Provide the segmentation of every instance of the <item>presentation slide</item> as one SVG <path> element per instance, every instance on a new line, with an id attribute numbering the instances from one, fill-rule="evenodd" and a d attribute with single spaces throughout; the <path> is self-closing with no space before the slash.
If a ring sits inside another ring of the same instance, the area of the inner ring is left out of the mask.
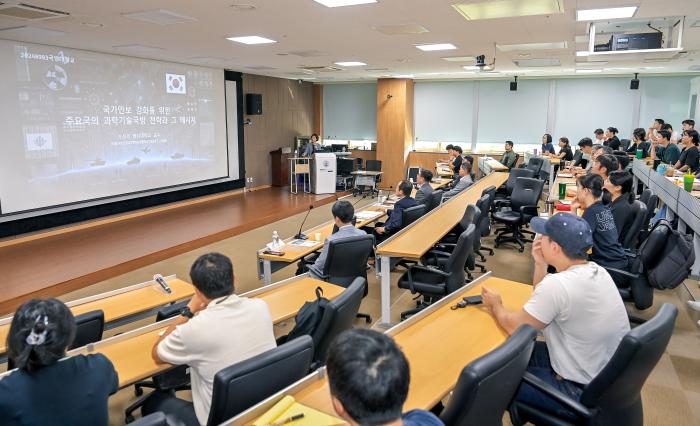
<path id="1" fill-rule="evenodd" d="M 226 123 L 226 103 L 223 70 L 47 46 L 0 40 L 0 127 L 2 134 L 0 145 L 0 214 L 9 214 L 224 178 L 237 179 L 238 166 L 230 173 Z"/>

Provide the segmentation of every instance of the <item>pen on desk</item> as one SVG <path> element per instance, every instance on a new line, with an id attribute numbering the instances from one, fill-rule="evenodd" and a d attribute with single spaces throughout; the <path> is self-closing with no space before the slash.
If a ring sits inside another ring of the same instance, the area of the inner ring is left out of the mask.
<path id="1" fill-rule="evenodd" d="M 304 417 L 304 413 L 300 413 L 287 418 L 283 420 L 272 423 L 268 426 L 281 426 L 295 421 L 303 418 Z"/>

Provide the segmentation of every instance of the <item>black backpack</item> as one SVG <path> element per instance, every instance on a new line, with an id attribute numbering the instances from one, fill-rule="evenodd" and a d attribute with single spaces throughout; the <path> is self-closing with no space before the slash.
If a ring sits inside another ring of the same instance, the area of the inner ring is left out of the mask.
<path id="1" fill-rule="evenodd" d="M 660 220 L 653 227 L 644 243 L 656 245 L 660 248 L 652 253 L 648 253 L 645 259 L 642 259 L 646 268 L 649 285 L 660 290 L 677 288 L 688 276 L 695 259 L 692 235 L 686 235 L 674 229 L 668 221 Z M 656 238 L 666 238 L 660 245 L 652 242 Z"/>
<path id="2" fill-rule="evenodd" d="M 304 304 L 298 312 L 295 318 L 295 326 L 286 337 L 284 341 L 290 341 L 298 337 L 305 335 L 313 336 L 321 323 L 326 308 L 330 302 L 328 299 L 323 297 L 323 290 L 321 287 L 317 287 L 315 291 L 316 295 L 316 300 L 304 303 Z"/>

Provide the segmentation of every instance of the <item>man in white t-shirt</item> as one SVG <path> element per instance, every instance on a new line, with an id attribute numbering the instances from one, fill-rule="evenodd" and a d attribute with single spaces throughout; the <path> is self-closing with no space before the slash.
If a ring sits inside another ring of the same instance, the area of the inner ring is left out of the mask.
<path id="1" fill-rule="evenodd" d="M 199 257 L 191 267 L 190 276 L 195 289 L 195 294 L 176 322 L 168 328 L 153 348 L 153 356 L 156 361 L 179 365 L 188 365 L 190 370 L 193 404 L 166 393 L 160 393 L 148 399 L 141 410 L 144 415 L 157 411 L 161 411 L 185 424 L 207 424 L 211 405 L 214 376 L 222 369 L 255 356 L 276 347 L 271 316 L 268 306 L 263 300 L 236 296 L 234 292 L 234 277 L 232 263 L 224 254 L 210 253 Z"/>
<path id="2" fill-rule="evenodd" d="M 543 331 L 545 342 L 537 342 L 527 370 L 574 399 L 578 400 L 583 388 L 602 370 L 616 350 L 621 340 L 630 329 L 627 314 L 622 300 L 612 279 L 605 269 L 593 262 L 587 262 L 587 253 L 593 243 L 591 230 L 587 222 L 578 216 L 560 213 L 548 219 L 536 217 L 529 224 L 538 235 L 531 250 L 535 266 L 533 281 L 534 289 L 532 296 L 520 311 L 510 311 L 503 306 L 500 295 L 491 289 L 483 288 L 482 295 L 484 305 L 489 308 L 499 324 L 510 334 L 524 323 Z M 517 400 L 554 412 L 561 416 L 571 415 L 564 407 L 529 385 L 523 384 L 518 391 Z M 553 266 L 558 273 L 547 274 L 548 265 Z"/>

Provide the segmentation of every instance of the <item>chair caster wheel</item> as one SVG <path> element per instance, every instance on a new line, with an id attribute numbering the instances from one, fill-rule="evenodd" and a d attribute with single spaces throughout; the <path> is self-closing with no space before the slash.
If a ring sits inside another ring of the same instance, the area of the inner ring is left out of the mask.
<path id="1" fill-rule="evenodd" d="M 524 252 L 524 248 L 519 248 L 519 252 L 521 253 Z"/>

